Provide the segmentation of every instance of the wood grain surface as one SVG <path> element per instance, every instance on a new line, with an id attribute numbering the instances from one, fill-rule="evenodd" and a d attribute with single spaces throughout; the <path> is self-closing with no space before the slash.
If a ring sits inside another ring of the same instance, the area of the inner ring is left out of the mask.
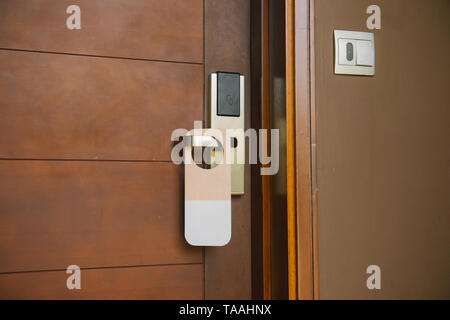
<path id="1" fill-rule="evenodd" d="M 21 0 L 6 1 L 0 1 L 0 48 L 106 56 L 198 63 L 202 63 L 203 57 L 203 0 L 80 0 L 76 1 L 66 0 L 41 0 L 37 1 Z M 66 25 L 66 20 L 71 15 L 66 13 L 67 7 L 74 4 L 79 6 L 81 13 L 81 30 L 69 30 Z"/>
<path id="2" fill-rule="evenodd" d="M 172 131 L 177 128 L 192 128 L 195 120 L 202 120 L 203 74 L 203 67 L 198 65 L 89 57 L 53 54 L 7 51 L 0 50 L 0 158 L 123 160 L 170 160 L 170 154 L 173 144 L 170 139 Z"/>
<path id="3" fill-rule="evenodd" d="M 156 266 L 146 267 L 114 268 L 81 270 L 81 290 L 68 290 L 65 283 L 70 274 L 66 274 L 66 270 L 24 273 L 0 274 L 0 299 L 120 299 L 202 299 L 203 269 L 202 264 L 187 265 Z"/>
<path id="4" fill-rule="evenodd" d="M 202 263 L 202 253 L 200 248 L 190 247 L 185 241 L 183 235 L 183 168 L 170 163 L 154 163 L 83 161 L 16 161 L 2 160 L 0 166 L 0 272 L 8 272 L 61 269 L 73 264 L 84 267 L 126 266 L 183 263 Z"/>

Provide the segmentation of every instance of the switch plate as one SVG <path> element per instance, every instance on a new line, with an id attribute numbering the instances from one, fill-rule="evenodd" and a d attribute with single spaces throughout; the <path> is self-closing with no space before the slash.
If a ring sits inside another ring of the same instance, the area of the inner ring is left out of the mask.
<path id="1" fill-rule="evenodd" d="M 362 66 L 368 66 L 370 67 L 374 65 L 374 59 L 373 46 L 371 41 L 362 40 L 358 40 L 356 44 L 356 48 L 357 54 L 356 64 Z"/>
<path id="2" fill-rule="evenodd" d="M 373 76 L 375 73 L 375 46 L 374 33 L 353 31 L 338 30 L 334 30 L 335 46 L 335 74 L 360 75 Z"/>

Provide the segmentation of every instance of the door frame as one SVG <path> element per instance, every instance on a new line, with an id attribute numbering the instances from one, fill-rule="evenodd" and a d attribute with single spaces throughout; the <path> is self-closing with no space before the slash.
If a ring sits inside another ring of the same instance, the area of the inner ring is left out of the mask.
<path id="1" fill-rule="evenodd" d="M 280 54 L 284 56 L 285 74 L 285 129 L 286 162 L 279 165 L 286 167 L 286 209 L 281 211 L 286 215 L 284 220 L 274 218 L 278 211 L 273 210 L 274 189 L 272 176 L 259 176 L 259 166 L 252 167 L 252 286 L 254 298 L 269 299 L 319 299 L 319 285 L 317 203 L 316 145 L 314 69 L 314 0 L 290 0 L 271 2 L 274 0 L 252 0 L 251 34 L 252 70 L 252 127 L 256 129 L 269 129 L 273 127 L 273 107 L 270 97 L 274 94 L 271 81 L 271 65 L 280 63 Z M 284 46 L 274 46 L 269 32 L 275 23 L 284 26 Z M 286 234 L 285 241 L 274 241 L 274 231 L 280 230 Z M 279 282 L 286 282 L 284 286 L 278 287 Z M 284 261 L 279 261 L 278 257 L 283 257 Z"/>

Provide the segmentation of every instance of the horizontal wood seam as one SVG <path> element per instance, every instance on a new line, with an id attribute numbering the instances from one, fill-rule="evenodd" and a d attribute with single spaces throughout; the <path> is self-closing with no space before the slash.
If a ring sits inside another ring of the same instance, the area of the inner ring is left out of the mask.
<path id="1" fill-rule="evenodd" d="M 163 264 L 141 265 L 118 266 L 112 266 L 90 267 L 80 267 L 80 270 L 88 270 L 109 269 L 114 269 L 137 268 L 160 267 L 182 266 L 197 265 L 203 265 L 203 263 L 201 262 L 197 262 L 193 263 Z M 16 274 L 32 273 L 53 272 L 61 272 L 61 271 L 65 272 L 67 270 L 65 269 L 49 269 L 47 270 L 34 270 L 18 271 L 14 271 L 0 272 L 0 277 L 1 275 Z"/>
<path id="2" fill-rule="evenodd" d="M 160 163 L 172 163 L 172 161 L 170 160 L 144 160 L 124 159 L 75 159 L 77 158 L 71 159 L 67 159 L 63 158 L 59 159 L 55 158 L 0 158 L 0 161 L 56 161 L 77 162 L 139 162 Z"/>
<path id="3" fill-rule="evenodd" d="M 178 61 L 170 60 L 154 59 L 138 58 L 119 56 L 96 55 L 92 54 L 85 54 L 77 53 L 63 52 L 49 51 L 33 50 L 27 49 L 5 48 L 0 48 L 1 51 L 11 51 L 20 52 L 33 53 L 46 54 L 67 55 L 72 56 L 91 57 L 96 58 L 119 59 L 123 60 L 144 61 L 155 62 L 168 63 L 187 64 L 194 65 L 203 65 L 203 62 Z"/>

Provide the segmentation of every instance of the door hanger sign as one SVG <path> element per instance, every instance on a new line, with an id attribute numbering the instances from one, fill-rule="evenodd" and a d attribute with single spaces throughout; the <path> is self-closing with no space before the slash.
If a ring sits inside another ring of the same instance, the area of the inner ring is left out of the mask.
<path id="1" fill-rule="evenodd" d="M 185 140 L 184 152 L 185 174 L 185 239 L 191 246 L 224 246 L 231 240 L 231 165 L 226 163 L 226 156 L 228 145 L 225 141 L 225 130 L 215 129 L 194 129 L 187 133 Z M 194 162 L 203 156 L 203 161 L 207 163 L 206 167 L 201 167 Z"/>

